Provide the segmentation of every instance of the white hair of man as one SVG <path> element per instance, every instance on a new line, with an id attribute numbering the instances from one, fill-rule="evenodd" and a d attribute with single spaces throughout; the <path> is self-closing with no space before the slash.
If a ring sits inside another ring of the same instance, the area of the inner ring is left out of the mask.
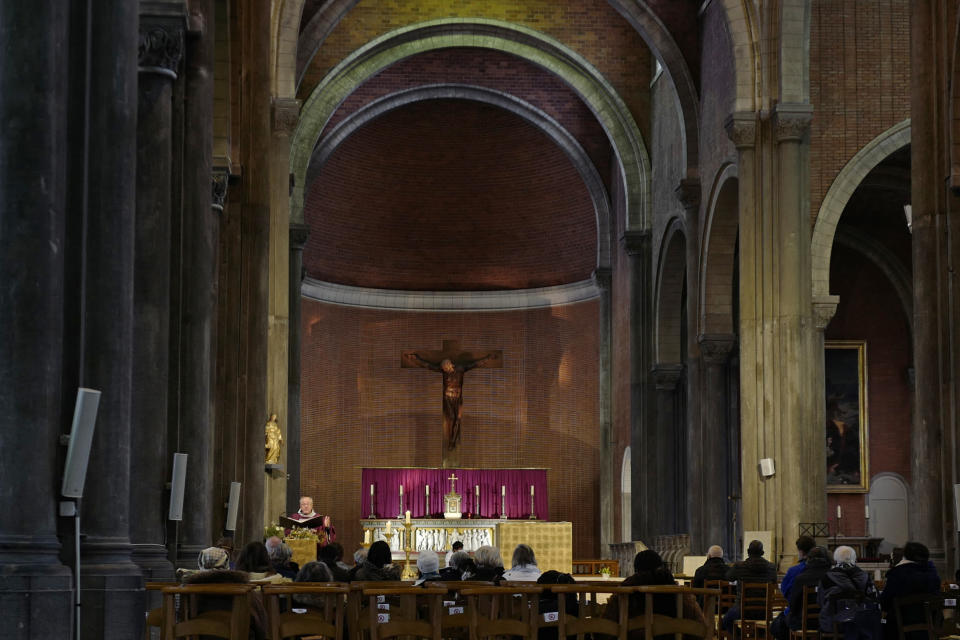
<path id="1" fill-rule="evenodd" d="M 856 552 L 851 546 L 838 546 L 834 552 L 833 557 L 836 564 L 847 564 L 852 565 L 856 563 Z"/>
<path id="2" fill-rule="evenodd" d="M 279 537 L 275 536 L 271 536 L 266 540 L 265 545 L 269 554 L 272 555 L 276 550 L 280 548 L 283 543 Z"/>
<path id="3" fill-rule="evenodd" d="M 355 563 L 358 565 L 362 564 L 366 560 L 367 554 L 367 548 L 361 547 L 355 551 L 353 555 Z"/>
<path id="4" fill-rule="evenodd" d="M 712 545 L 707 552 L 707 558 L 723 558 L 723 549 L 718 545 Z"/>

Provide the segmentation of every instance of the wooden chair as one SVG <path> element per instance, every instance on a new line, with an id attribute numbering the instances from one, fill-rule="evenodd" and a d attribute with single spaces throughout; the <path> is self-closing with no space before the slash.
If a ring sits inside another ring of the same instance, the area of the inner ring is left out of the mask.
<path id="1" fill-rule="evenodd" d="M 444 587 L 410 586 L 395 586 L 386 587 L 365 587 L 362 591 L 363 595 L 368 601 L 368 611 L 370 635 L 371 640 L 384 640 L 401 636 L 408 637 L 430 638 L 432 640 L 441 640 L 441 599 L 448 592 Z M 377 609 L 382 598 L 400 599 L 401 605 L 384 611 Z M 419 611 L 425 611 L 426 616 L 419 616 Z"/>
<path id="2" fill-rule="evenodd" d="M 583 640 L 586 635 L 598 634 L 626 638 L 629 610 L 629 595 L 635 592 L 635 587 L 623 587 L 615 585 L 573 584 L 550 585 L 549 590 L 558 595 L 558 636 L 562 639 L 575 634 L 578 640 Z M 617 605 L 618 609 L 616 619 L 604 617 L 606 611 L 596 606 L 597 595 L 604 594 L 618 598 Z M 572 616 L 567 611 L 567 598 L 576 598 L 578 615 Z"/>
<path id="3" fill-rule="evenodd" d="M 163 618 L 162 597 L 161 591 L 164 587 L 171 586 L 176 586 L 176 582 L 146 582 L 145 587 L 148 606 L 150 606 L 151 592 L 155 592 L 160 596 L 161 602 L 159 607 L 151 608 L 147 610 L 144 630 L 144 640 L 150 640 L 151 634 L 151 628 L 155 627 L 162 629 Z"/>
<path id="4" fill-rule="evenodd" d="M 513 582 L 509 586 L 470 587 L 462 589 L 460 593 L 467 598 L 470 621 L 470 640 L 476 640 L 493 636 L 509 636 L 529 638 L 535 638 L 537 633 L 539 597 L 543 590 L 541 585 L 526 586 Z"/>
<path id="5" fill-rule="evenodd" d="M 820 605 L 818 600 L 816 587 L 812 585 L 804 585 L 802 589 L 802 597 L 801 626 L 801 630 L 790 630 L 789 636 L 791 640 L 798 639 L 815 638 L 820 638 Z"/>
<path id="6" fill-rule="evenodd" d="M 230 640 L 247 640 L 250 626 L 250 594 L 256 587 L 250 584 L 205 584 L 203 585 L 167 586 L 162 589 L 163 603 L 163 615 L 162 636 L 163 640 L 173 640 L 184 637 L 205 635 Z M 229 610 L 219 610 L 199 611 L 203 604 L 202 599 L 211 597 L 229 598 L 232 602 Z M 178 620 L 176 605 L 177 595 L 181 598 L 180 616 Z"/>
<path id="7" fill-rule="evenodd" d="M 943 611 L 944 599 L 942 593 L 932 594 L 919 594 L 895 598 L 893 604 L 893 611 L 898 630 L 898 636 L 901 640 L 905 640 L 906 634 L 921 632 L 926 633 L 928 638 L 936 638 L 943 618 Z"/>
<path id="8" fill-rule="evenodd" d="M 350 582 L 347 600 L 346 618 L 348 622 L 347 629 L 351 640 L 366 640 L 369 636 L 369 624 L 370 618 L 367 614 L 367 606 L 362 592 L 364 588 L 375 587 L 393 587 L 405 585 L 397 581 L 388 581 L 380 582 L 370 581 L 368 582 Z"/>
<path id="9" fill-rule="evenodd" d="M 691 636 L 711 640 L 714 635 L 714 627 L 706 613 L 701 620 L 686 619 L 683 614 L 684 601 L 688 596 L 704 598 L 704 611 L 711 611 L 716 605 L 716 600 L 720 595 L 718 590 L 713 589 L 672 586 L 654 586 L 634 587 L 645 598 L 644 615 L 645 632 L 647 640 L 652 640 L 654 636 L 673 634 L 678 638 L 682 636 Z M 673 595 L 675 599 L 675 617 L 654 613 L 655 598 Z M 631 619 L 627 622 L 627 632 L 633 630 L 638 623 Z"/>
<path id="10" fill-rule="evenodd" d="M 955 589 L 951 588 L 943 592 L 944 601 L 943 610 L 943 621 L 938 632 L 942 638 L 948 638 L 952 640 L 960 639 L 960 607 L 957 606 L 960 601 L 960 589 Z M 951 587 L 957 586 L 954 583 Z"/>
<path id="11" fill-rule="evenodd" d="M 773 583 L 760 583 L 744 582 L 739 585 L 738 601 L 740 618 L 736 622 L 735 628 L 740 631 L 740 639 L 758 639 L 767 638 L 769 626 L 772 622 L 772 601 L 773 593 L 776 587 Z"/>
<path id="12" fill-rule="evenodd" d="M 445 588 L 447 591 L 441 602 L 442 606 L 441 617 L 441 630 L 443 639 L 452 639 L 465 640 L 469 637 L 470 617 L 466 599 L 461 593 L 464 588 L 494 586 L 493 582 L 477 581 L 452 581 L 446 582 L 434 581 L 427 583 L 427 586 Z"/>
<path id="13" fill-rule="evenodd" d="M 294 583 L 279 585 L 266 585 L 262 586 L 268 617 L 270 639 L 277 640 L 308 635 L 320 636 L 334 640 L 344 640 L 344 614 L 349 586 L 341 583 Z M 292 598 L 297 595 L 308 595 L 321 601 L 323 609 L 308 607 L 303 611 L 303 605 L 299 605 Z M 286 600 L 287 607 L 281 607 L 281 600 Z"/>
<path id="14" fill-rule="evenodd" d="M 716 600 L 716 605 L 714 609 L 715 625 L 715 635 L 722 640 L 727 640 L 732 639 L 732 633 L 725 631 L 722 626 L 722 621 L 724 616 L 736 603 L 736 585 L 726 580 L 710 580 L 704 582 L 704 588 L 717 591 L 719 592 Z M 706 607 L 706 603 L 702 603 L 704 614 L 707 616 L 710 610 Z"/>

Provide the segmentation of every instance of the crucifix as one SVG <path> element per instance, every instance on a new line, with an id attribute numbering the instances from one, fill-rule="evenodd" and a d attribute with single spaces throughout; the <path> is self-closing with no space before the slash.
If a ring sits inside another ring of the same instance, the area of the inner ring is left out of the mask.
<path id="1" fill-rule="evenodd" d="M 440 351 L 418 351 L 410 350 L 401 352 L 401 368 L 425 368 L 442 373 L 443 461 L 443 468 L 456 468 L 459 464 L 459 448 L 462 413 L 462 390 L 464 373 L 475 368 L 502 368 L 502 350 L 494 350 L 486 352 L 470 351 L 463 351 L 458 341 L 444 340 Z"/>

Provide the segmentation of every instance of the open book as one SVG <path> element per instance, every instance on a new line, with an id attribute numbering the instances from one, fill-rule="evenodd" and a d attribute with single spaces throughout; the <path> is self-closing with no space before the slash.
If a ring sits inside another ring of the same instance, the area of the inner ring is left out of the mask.
<path id="1" fill-rule="evenodd" d="M 323 523 L 323 515 L 318 515 L 312 518 L 302 520 L 298 520 L 284 516 L 279 516 L 279 525 L 286 529 L 290 529 L 297 527 L 312 529 L 322 527 Z"/>

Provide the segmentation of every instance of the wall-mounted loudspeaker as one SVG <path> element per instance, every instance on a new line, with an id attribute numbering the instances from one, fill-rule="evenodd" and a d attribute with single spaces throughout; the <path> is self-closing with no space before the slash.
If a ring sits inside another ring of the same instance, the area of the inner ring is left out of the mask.
<path id="1" fill-rule="evenodd" d="M 77 394 L 61 490 L 62 496 L 74 498 L 82 498 L 95 424 L 101 392 L 93 389 L 79 388 Z"/>
<path id="2" fill-rule="evenodd" d="M 240 482 L 231 482 L 228 506 L 226 519 L 225 530 L 232 531 L 236 531 L 236 525 L 239 503 L 241 484 Z"/>
<path id="3" fill-rule="evenodd" d="M 765 477 L 771 477 L 775 474 L 775 470 L 774 461 L 772 458 L 765 458 L 760 460 L 760 468 L 761 474 Z"/>
<path id="4" fill-rule="evenodd" d="M 181 521 L 182 517 L 186 474 L 188 454 L 182 453 L 174 453 L 171 483 L 171 491 L 168 516 L 169 520 Z"/>

